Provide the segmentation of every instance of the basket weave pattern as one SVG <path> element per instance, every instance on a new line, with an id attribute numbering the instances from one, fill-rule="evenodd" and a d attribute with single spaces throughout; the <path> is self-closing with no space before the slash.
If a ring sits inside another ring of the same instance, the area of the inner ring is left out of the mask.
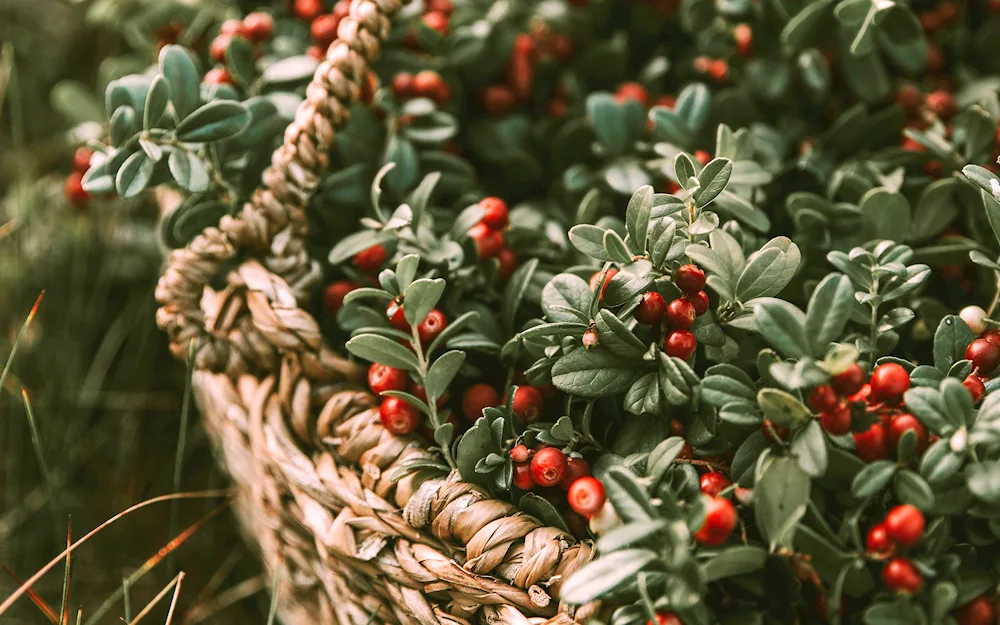
<path id="1" fill-rule="evenodd" d="M 299 307 L 322 276 L 318 264 L 309 258 L 304 243 L 306 205 L 326 166 L 336 132 L 346 121 L 350 105 L 359 99 L 369 68 L 389 30 L 390 20 L 405 3 L 400 0 L 352 0 L 350 15 L 341 22 L 337 40 L 329 49 L 255 194 L 240 212 L 201 234 L 185 248 L 173 252 L 157 288 L 157 323 L 168 333 L 173 353 L 183 359 L 194 348 L 193 386 L 205 425 L 238 489 L 237 510 L 249 539 L 260 547 L 267 569 L 279 571 L 279 611 L 286 625 L 360 625 L 371 622 L 441 625 L 483 622 L 517 625 L 528 623 L 567 624 L 575 622 L 557 600 L 560 583 L 593 557 L 593 546 L 543 524 L 454 475 L 442 480 L 414 472 L 393 483 L 389 477 L 401 461 L 430 454 L 423 439 L 390 435 L 380 424 L 375 397 L 361 387 L 365 370 L 324 345 L 316 320 Z M 208 286 L 225 263 L 241 260 L 221 291 Z M 596 613 L 597 604 L 576 611 L 579 620 Z"/>

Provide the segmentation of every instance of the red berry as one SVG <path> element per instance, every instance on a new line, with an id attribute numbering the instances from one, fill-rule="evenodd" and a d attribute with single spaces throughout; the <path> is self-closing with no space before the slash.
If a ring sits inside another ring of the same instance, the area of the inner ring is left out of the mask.
<path id="1" fill-rule="evenodd" d="M 294 13 L 296 17 L 302 20 L 310 22 L 323 13 L 323 4 L 322 0 L 295 0 L 294 7 Z"/>
<path id="2" fill-rule="evenodd" d="M 472 227 L 469 231 L 469 235 L 475 243 L 479 259 L 483 261 L 496 256 L 504 246 L 504 237 L 501 231 L 491 229 L 484 223 L 480 222 Z"/>
<path id="3" fill-rule="evenodd" d="M 588 461 L 582 458 L 572 457 L 568 457 L 567 464 L 567 469 L 565 474 L 560 482 L 559 486 L 567 491 L 575 481 L 591 474 L 591 467 Z"/>
<path id="4" fill-rule="evenodd" d="M 468 388 L 463 395 L 462 402 L 463 415 L 472 422 L 482 416 L 483 409 L 487 407 L 493 407 L 499 405 L 500 399 L 499 393 L 491 386 L 487 384 L 477 384 Z"/>
<path id="5" fill-rule="evenodd" d="M 425 13 L 422 19 L 424 25 L 443 36 L 447 36 L 450 31 L 448 16 L 441 12 L 434 11 L 430 11 Z"/>
<path id="6" fill-rule="evenodd" d="M 517 100 L 516 96 L 513 91 L 509 86 L 502 84 L 495 84 L 486 86 L 482 93 L 482 100 L 484 109 L 493 116 L 502 116 L 507 114 L 516 106 Z"/>
<path id="7" fill-rule="evenodd" d="M 420 413 L 415 407 L 396 397 L 387 397 L 382 402 L 379 408 L 380 419 L 382 424 L 390 433 L 402 436 L 410 433 L 418 426 L 421 419 Z"/>
<path id="8" fill-rule="evenodd" d="M 378 244 L 361 251 L 353 257 L 353 264 L 361 271 L 368 274 L 374 274 L 382 268 L 387 258 L 387 251 L 383 245 Z"/>
<path id="9" fill-rule="evenodd" d="M 348 17 L 350 10 L 351 0 L 338 0 L 334 5 L 332 11 L 333 14 L 340 18 Z"/>
<path id="10" fill-rule="evenodd" d="M 221 25 L 219 30 L 220 34 L 241 37 L 246 37 L 246 32 L 244 28 L 243 22 L 238 19 L 226 19 Z"/>
<path id="11" fill-rule="evenodd" d="M 752 30 L 750 26 L 746 24 L 739 24 L 733 29 L 733 34 L 737 49 L 740 55 L 744 57 L 750 57 L 752 49 Z"/>
<path id="12" fill-rule="evenodd" d="M 562 479 L 567 469 L 567 456 L 557 447 L 546 447 L 536 452 L 532 458 L 530 465 L 532 477 L 537 484 L 544 487 L 551 487 L 557 485 Z"/>
<path id="13" fill-rule="evenodd" d="M 428 344 L 443 332 L 447 325 L 446 319 L 444 315 L 440 310 L 434 309 L 428 314 L 426 318 L 417 325 L 417 333 L 422 343 Z"/>
<path id="14" fill-rule="evenodd" d="M 684 427 L 682 423 L 677 419 L 671 419 L 670 424 L 670 430 L 671 436 L 684 437 Z"/>
<path id="15" fill-rule="evenodd" d="M 923 582 L 922 575 L 907 558 L 898 558 L 889 562 L 883 570 L 882 576 L 885 586 L 891 590 L 899 592 L 906 592 L 911 594 L 915 594 L 921 589 Z"/>
<path id="16" fill-rule="evenodd" d="M 967 348 L 965 358 L 971 361 L 975 371 L 982 376 L 989 376 L 1000 364 L 1000 346 L 985 338 L 979 338 L 971 342 Z"/>
<path id="17" fill-rule="evenodd" d="M 269 39 L 273 36 L 274 21 L 271 15 L 258 11 L 247 14 L 242 23 L 244 31 L 251 40 L 258 43 Z"/>
<path id="18" fill-rule="evenodd" d="M 711 472 L 703 474 L 700 478 L 700 488 L 702 493 L 709 496 L 714 497 L 718 496 L 722 491 L 729 487 L 732 483 L 725 475 L 719 472 Z"/>
<path id="19" fill-rule="evenodd" d="M 656 613 L 656 623 L 654 624 L 653 621 L 647 621 L 647 625 L 680 625 L 684 625 L 678 616 L 672 612 L 661 611 Z"/>
<path id="20" fill-rule="evenodd" d="M 839 398 L 836 393 L 830 385 L 820 385 L 813 389 L 809 397 L 809 404 L 812 409 L 817 412 L 829 411 L 837 407 L 839 402 Z"/>
<path id="21" fill-rule="evenodd" d="M 452 0 L 425 0 L 424 7 L 425 11 L 433 11 L 442 13 L 446 15 L 449 15 L 454 12 L 455 8 Z"/>
<path id="22" fill-rule="evenodd" d="M 707 73 L 712 80 L 718 83 L 725 81 L 728 75 L 728 63 L 722 59 L 715 59 L 710 62 L 707 69 Z"/>
<path id="23" fill-rule="evenodd" d="M 697 316 L 697 312 L 693 304 L 686 299 L 679 298 L 674 300 L 668 305 L 666 313 L 666 318 L 669 325 L 672 329 L 683 330 L 690 328 L 693 324 Z"/>
<path id="24" fill-rule="evenodd" d="M 232 35 L 226 34 L 220 34 L 212 40 L 209 50 L 210 56 L 213 60 L 219 63 L 224 63 L 226 59 L 226 51 L 232 39 Z"/>
<path id="25" fill-rule="evenodd" d="M 926 102 L 926 106 L 936 115 L 940 118 L 945 120 L 949 119 L 955 115 L 957 111 L 957 107 L 953 97 L 948 91 L 942 90 L 937 90 L 927 95 Z"/>
<path id="26" fill-rule="evenodd" d="M 708 499 L 706 516 L 702 526 L 694 535 L 695 540 L 702 544 L 713 546 L 725 543 L 738 522 L 738 516 L 731 502 L 727 499 L 719 497 L 712 497 Z"/>
<path id="27" fill-rule="evenodd" d="M 659 293 L 652 291 L 643 294 L 639 304 L 634 313 L 636 321 L 645 325 L 658 325 L 667 314 L 668 308 L 666 301 Z"/>
<path id="28" fill-rule="evenodd" d="M 971 374 L 963 381 L 963 385 L 967 390 L 969 392 L 974 404 L 978 403 L 983 397 L 986 391 L 985 385 L 982 379 L 977 374 Z"/>
<path id="29" fill-rule="evenodd" d="M 215 67 L 208 71 L 203 78 L 203 83 L 210 85 L 217 85 L 232 84 L 233 81 L 231 76 L 227 70 L 223 67 Z"/>
<path id="30" fill-rule="evenodd" d="M 564 98 L 555 97 L 549 100 L 546 105 L 546 113 L 550 118 L 559 119 L 565 118 L 568 113 L 569 102 Z"/>
<path id="31" fill-rule="evenodd" d="M 848 404 L 864 404 L 868 402 L 871 394 L 871 385 L 866 383 L 855 393 L 847 397 Z"/>
<path id="32" fill-rule="evenodd" d="M 606 278 L 601 289 L 599 299 L 602 300 L 609 284 L 613 277 L 619 273 L 618 269 L 612 267 L 603 272 L 599 271 L 594 273 L 589 280 L 589 285 L 592 290 L 596 289 L 601 279 L 603 273 L 606 273 Z"/>
<path id="33" fill-rule="evenodd" d="M 324 49 L 329 47 L 337 38 L 337 31 L 339 27 L 340 18 L 332 14 L 324 14 L 315 18 L 312 22 L 310 28 L 310 34 L 316 45 Z"/>
<path id="34" fill-rule="evenodd" d="M 413 78 L 413 94 L 419 97 L 426 97 L 435 101 L 440 105 L 445 104 L 450 98 L 450 89 L 439 74 L 431 70 L 425 70 L 416 74 Z"/>
<path id="35" fill-rule="evenodd" d="M 541 416 L 544 403 L 544 398 L 539 390 L 532 386 L 524 385 L 517 388 L 513 395 L 511 409 L 524 423 L 529 424 L 538 421 Z"/>
<path id="36" fill-rule="evenodd" d="M 530 453 L 526 446 L 522 444 L 518 444 L 511 448 L 509 455 L 512 461 L 516 463 L 524 463 L 528 461 L 530 457 Z"/>
<path id="37" fill-rule="evenodd" d="M 867 462 L 871 462 L 888 458 L 887 439 L 884 426 L 880 423 L 875 423 L 870 426 L 868 430 L 862 433 L 855 433 L 854 438 L 857 455 L 863 460 Z"/>
<path id="38" fill-rule="evenodd" d="M 923 535 L 925 527 L 925 519 L 920 510 L 908 504 L 893 507 L 886 516 L 884 522 L 888 539 L 904 548 L 908 548 L 917 544 Z"/>
<path id="39" fill-rule="evenodd" d="M 319 61 L 323 61 L 326 55 L 326 51 L 325 49 L 315 45 L 309 45 L 306 51 L 307 55 Z"/>
<path id="40" fill-rule="evenodd" d="M 85 146 L 80 146 L 74 153 L 72 161 L 72 166 L 75 172 L 86 173 L 90 166 L 90 162 L 93 155 L 93 151 Z"/>
<path id="41" fill-rule="evenodd" d="M 390 302 L 387 306 L 387 317 L 391 326 L 399 331 L 410 332 L 410 326 L 405 317 L 402 305 L 397 304 L 394 302 Z"/>
<path id="42" fill-rule="evenodd" d="M 515 252 L 511 248 L 504 246 L 496 253 L 496 258 L 498 262 L 497 277 L 501 280 L 505 280 L 509 278 L 517 268 L 517 257 Z"/>
<path id="43" fill-rule="evenodd" d="M 695 352 L 697 345 L 697 341 L 693 333 L 688 330 L 673 330 L 664 341 L 663 348 L 667 355 L 685 360 L 689 359 Z"/>
<path id="44" fill-rule="evenodd" d="M 483 209 L 484 213 L 481 221 L 490 228 L 496 230 L 501 230 L 507 227 L 509 223 L 509 214 L 508 207 L 505 201 L 497 197 L 487 197 L 479 202 L 480 207 Z"/>
<path id="45" fill-rule="evenodd" d="M 620 103 L 624 103 L 628 101 L 637 101 L 643 108 L 648 107 L 649 101 L 649 96 L 645 87 L 637 82 L 626 82 L 619 86 L 614 96 L 616 101 Z"/>
<path id="46" fill-rule="evenodd" d="M 513 485 L 522 490 L 530 490 L 535 484 L 529 462 L 514 462 L 512 473 L 512 481 Z"/>
<path id="47" fill-rule="evenodd" d="M 693 294 L 685 294 L 684 297 L 692 303 L 695 309 L 696 315 L 699 316 L 707 312 L 710 306 L 710 302 L 707 293 L 704 291 L 700 291 Z"/>
<path id="48" fill-rule="evenodd" d="M 850 407 L 844 402 L 840 402 L 832 409 L 821 413 L 821 424 L 824 429 L 831 434 L 836 435 L 842 435 L 850 432 L 852 417 Z"/>
<path id="49" fill-rule="evenodd" d="M 693 154 L 695 161 L 696 161 L 703 166 L 707 165 L 711 160 L 711 155 L 707 151 L 703 150 L 698 150 Z"/>
<path id="50" fill-rule="evenodd" d="M 924 101 L 924 95 L 915 85 L 903 85 L 896 91 L 895 98 L 895 102 L 911 116 L 917 114 Z"/>
<path id="51" fill-rule="evenodd" d="M 359 287 L 353 282 L 340 280 L 332 283 L 324 290 L 324 306 L 329 313 L 335 314 L 342 308 L 344 299 L 348 293 Z"/>
<path id="52" fill-rule="evenodd" d="M 659 97 L 655 105 L 664 107 L 672 110 L 676 105 L 676 96 L 668 94 Z"/>
<path id="53" fill-rule="evenodd" d="M 887 556 L 893 552 L 895 546 L 888 536 L 886 529 L 885 523 L 880 523 L 871 528 L 866 539 L 866 547 L 868 552 L 874 555 Z"/>
<path id="54" fill-rule="evenodd" d="M 375 363 L 370 366 L 368 373 L 368 384 L 373 393 L 380 394 L 386 391 L 405 391 L 409 386 L 409 375 L 405 370 Z"/>
<path id="55" fill-rule="evenodd" d="M 678 268 L 674 274 L 674 283 L 684 292 L 690 294 L 696 294 L 704 289 L 706 282 L 705 272 L 695 265 L 691 264 L 687 264 Z"/>
<path id="56" fill-rule="evenodd" d="M 73 204 L 81 207 L 86 205 L 89 201 L 90 195 L 82 186 L 83 174 L 78 171 L 74 171 L 66 178 L 63 188 L 64 194 L 68 201 Z"/>
<path id="57" fill-rule="evenodd" d="M 401 100 L 409 97 L 414 94 L 414 76 L 408 72 L 399 72 L 392 77 L 391 84 L 391 89 L 394 97 Z"/>
<path id="58" fill-rule="evenodd" d="M 889 424 L 888 436 L 891 448 L 896 448 L 905 432 L 912 430 L 916 435 L 917 441 L 915 450 L 918 455 L 927 447 L 928 437 L 926 429 L 922 423 L 911 414 L 906 413 L 893 416 Z"/>
<path id="59" fill-rule="evenodd" d="M 898 403 L 910 385 L 909 375 L 904 367 L 896 363 L 887 363 L 877 367 L 874 371 L 870 381 L 872 397 L 877 402 Z"/>
<path id="60" fill-rule="evenodd" d="M 600 481 L 590 475 L 576 479 L 569 487 L 567 497 L 570 507 L 577 513 L 589 518 L 601 510 L 606 501 L 605 489 Z"/>
<path id="61" fill-rule="evenodd" d="M 846 370 L 834 376 L 831 381 L 831 386 L 841 395 L 849 396 L 858 392 L 864 384 L 865 373 L 858 363 L 852 363 Z"/>
<path id="62" fill-rule="evenodd" d="M 995 600 L 985 595 L 980 595 L 957 610 L 956 615 L 959 625 L 995 625 L 997 622 Z"/>

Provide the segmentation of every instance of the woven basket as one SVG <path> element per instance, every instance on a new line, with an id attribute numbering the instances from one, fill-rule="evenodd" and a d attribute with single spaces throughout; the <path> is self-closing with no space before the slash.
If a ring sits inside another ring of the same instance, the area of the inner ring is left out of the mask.
<path id="1" fill-rule="evenodd" d="M 237 488 L 237 511 L 250 540 L 259 546 L 268 570 L 278 570 L 278 610 L 286 625 L 359 625 L 388 622 L 406 625 L 576 623 L 558 599 L 560 583 L 594 556 L 592 545 L 547 526 L 453 475 L 444 480 L 413 473 L 394 483 L 388 477 L 403 460 L 429 455 L 426 441 L 415 436 L 397 437 L 385 431 L 379 421 L 375 398 L 360 385 L 366 369 L 341 357 L 324 344 L 316 320 L 300 307 L 320 278 L 319 266 L 307 256 L 305 207 L 323 172 L 336 131 L 344 124 L 403 0 L 352 0 L 350 16 L 340 23 L 339 38 L 329 49 L 255 194 L 239 213 L 206 230 L 185 248 L 173 252 L 157 287 L 158 325 L 168 333 L 174 355 L 184 359 L 195 346 L 193 384 L 206 428 Z M 240 261 L 220 291 L 208 285 L 230 261 Z M 576 610 L 577 621 L 599 615 L 597 604 Z"/>

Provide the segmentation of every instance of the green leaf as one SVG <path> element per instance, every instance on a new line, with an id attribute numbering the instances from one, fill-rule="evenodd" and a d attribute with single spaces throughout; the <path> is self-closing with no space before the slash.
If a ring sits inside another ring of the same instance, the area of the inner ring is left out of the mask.
<path id="1" fill-rule="evenodd" d="M 741 402 L 752 403 L 756 401 L 757 392 L 753 384 L 745 379 L 745 374 L 738 377 L 727 375 L 710 375 L 703 377 L 701 385 L 701 399 L 711 405 L 718 408 L 734 402 Z"/>
<path id="2" fill-rule="evenodd" d="M 678 152 L 674 162 L 674 171 L 677 181 L 683 188 L 687 188 L 690 179 L 696 177 L 693 161 L 685 152 Z"/>
<path id="3" fill-rule="evenodd" d="M 170 101 L 170 95 L 169 84 L 163 75 L 157 75 L 152 80 L 147 97 L 144 110 L 143 125 L 144 129 L 149 130 L 156 127 L 160 121 Z"/>
<path id="4" fill-rule="evenodd" d="M 440 278 L 434 279 L 419 279 L 410 284 L 404 293 L 403 306 L 404 317 L 411 326 L 418 326 L 437 305 L 444 291 L 446 285 L 444 280 Z"/>
<path id="5" fill-rule="evenodd" d="M 756 301 L 754 308 L 754 314 L 760 332 L 776 350 L 789 357 L 798 358 L 809 357 L 812 353 L 812 347 L 811 342 L 805 332 L 806 317 L 801 311 L 792 305 L 779 299 L 767 298 Z"/>
<path id="6" fill-rule="evenodd" d="M 601 535 L 597 542 L 597 549 L 602 553 L 610 553 L 631 545 L 635 545 L 646 540 L 662 531 L 667 525 L 667 521 L 663 519 L 657 519 L 628 523 L 617 527 Z"/>
<path id="7" fill-rule="evenodd" d="M 124 199 L 130 199 L 138 196 L 145 190 L 152 176 L 155 164 L 143 151 L 137 151 L 127 158 L 119 170 L 115 181 L 117 192 Z"/>
<path id="8" fill-rule="evenodd" d="M 792 451 L 798 459 L 800 467 L 813 478 L 821 477 L 826 473 L 828 462 L 828 453 L 826 441 L 822 429 L 818 421 L 809 421 L 806 426 L 795 433 L 791 446 Z"/>
<path id="9" fill-rule="evenodd" d="M 616 316 L 609 309 L 601 309 L 597 315 L 596 326 L 601 341 L 601 345 L 609 349 L 618 356 L 635 358 L 641 357 L 648 347 Z"/>
<path id="10" fill-rule="evenodd" d="M 109 131 L 109 139 L 112 146 L 117 147 L 121 146 L 132 137 L 135 131 L 135 110 L 129 106 L 125 105 L 116 109 L 111 117 Z"/>
<path id="11" fill-rule="evenodd" d="M 541 299 L 542 310 L 548 319 L 554 321 L 580 321 L 579 317 L 559 308 L 567 308 L 581 312 L 587 311 L 592 294 L 588 283 L 578 276 L 567 273 L 557 275 L 547 283 L 542 292 Z"/>
<path id="12" fill-rule="evenodd" d="M 696 205 L 700 208 L 709 204 L 724 190 L 729 181 L 733 167 L 732 161 L 726 158 L 715 158 L 706 165 L 698 175 L 700 187 L 693 195 Z"/>
<path id="13" fill-rule="evenodd" d="M 633 255 L 624 241 L 618 233 L 611 229 L 609 229 L 604 232 L 603 243 L 605 248 L 613 260 L 621 264 L 630 264 L 633 260 Z"/>
<path id="14" fill-rule="evenodd" d="M 593 93 L 586 100 L 587 115 L 596 135 L 603 145 L 614 154 L 619 154 L 623 152 L 628 144 L 629 136 L 624 108 L 619 105 L 610 93 Z"/>
<path id="15" fill-rule="evenodd" d="M 625 395 L 623 405 L 626 411 L 636 415 L 647 414 L 656 414 L 659 405 L 660 391 L 657 372 L 648 372 L 634 382 Z"/>
<path id="16" fill-rule="evenodd" d="M 533 258 L 519 267 L 511 276 L 504 289 L 501 315 L 505 326 L 509 332 L 513 333 L 517 312 L 538 266 L 539 262 L 538 258 Z"/>
<path id="17" fill-rule="evenodd" d="M 643 185 L 633 194 L 628 203 L 626 213 L 626 225 L 633 247 L 641 254 L 646 250 L 646 241 L 653 201 L 653 188 L 648 185 Z"/>
<path id="18" fill-rule="evenodd" d="M 830 9 L 832 4 L 829 0 L 820 0 L 808 3 L 786 23 L 780 35 L 780 40 L 785 49 L 789 52 L 796 52 L 808 47 L 814 47 L 829 36 L 832 13 Z"/>
<path id="19" fill-rule="evenodd" d="M 376 363 L 412 371 L 417 371 L 419 367 L 416 357 L 410 350 L 390 338 L 374 334 L 363 334 L 348 340 L 345 346 L 351 354 L 363 359 Z"/>
<path id="20" fill-rule="evenodd" d="M 193 193 L 200 193 L 208 189 L 209 183 L 209 174 L 203 161 L 194 153 L 180 147 L 171 151 L 167 161 L 172 176 L 179 186 Z"/>
<path id="21" fill-rule="evenodd" d="M 915 472 L 905 469 L 898 472 L 895 479 L 894 488 L 897 497 L 900 501 L 914 506 L 926 512 L 933 508 L 935 501 L 934 494 L 929 484 Z"/>
<path id="22" fill-rule="evenodd" d="M 773 239 L 752 256 L 740 275 L 736 288 L 736 295 L 743 302 L 758 298 L 776 295 L 789 283 L 794 276 L 801 259 L 799 248 L 786 237 L 778 237 Z"/>
<path id="23" fill-rule="evenodd" d="M 594 225 L 586 224 L 579 224 L 570 229 L 568 235 L 571 243 L 581 252 L 588 256 L 597 260 L 606 261 L 614 260 L 606 250 L 603 242 L 606 229 Z"/>
<path id="24" fill-rule="evenodd" d="M 412 223 L 419 225 L 429 203 L 432 195 L 441 178 L 441 172 L 432 172 L 424 177 L 411 195 L 410 202 L 412 213 Z"/>
<path id="25" fill-rule="evenodd" d="M 238 85 L 249 86 L 253 81 L 255 73 L 256 51 L 253 45 L 246 39 L 235 35 L 230 41 L 225 51 L 225 67 Z"/>
<path id="26" fill-rule="evenodd" d="M 360 252 L 373 246 L 387 242 L 391 239 L 391 234 L 369 230 L 363 230 L 349 235 L 337 243 L 330 252 L 328 259 L 332 265 L 338 265 L 351 258 Z"/>
<path id="27" fill-rule="evenodd" d="M 319 65 L 319 61 L 308 54 L 283 58 L 267 66 L 262 73 L 262 80 L 266 83 L 279 83 L 302 82 L 310 80 L 314 75 Z"/>
<path id="28" fill-rule="evenodd" d="M 748 545 L 741 545 L 724 549 L 700 566 L 706 582 L 711 582 L 730 577 L 753 573 L 763 568 L 767 558 L 767 551 L 760 547 Z"/>
<path id="29" fill-rule="evenodd" d="M 910 232 L 911 210 L 909 203 L 902 194 L 890 192 L 883 188 L 876 188 L 865 194 L 859 205 L 865 225 L 868 239 L 894 239 L 899 240 L 903 238 L 902 233 Z"/>
<path id="30" fill-rule="evenodd" d="M 199 101 L 201 75 L 189 51 L 184 46 L 176 45 L 166 45 L 160 50 L 159 61 L 160 70 L 168 83 L 170 98 L 177 116 L 180 120 L 186 117 L 197 108 Z"/>
<path id="31" fill-rule="evenodd" d="M 812 355 L 820 359 L 826 353 L 828 344 L 840 338 L 854 307 L 854 289 L 849 278 L 842 274 L 829 274 L 820 283 L 813 292 L 808 305 L 805 326 L 805 332 L 812 344 Z"/>
<path id="32" fill-rule="evenodd" d="M 621 519 L 627 523 L 645 521 L 655 518 L 656 514 L 651 504 L 649 495 L 629 470 L 622 467 L 613 467 L 602 477 L 608 497 Z"/>
<path id="33" fill-rule="evenodd" d="M 228 100 L 215 100 L 202 106 L 180 121 L 175 131 L 177 137 L 180 141 L 197 143 L 217 141 L 237 135 L 248 127 L 251 121 L 251 113 L 244 104 Z"/>
<path id="34" fill-rule="evenodd" d="M 808 422 L 811 422 L 812 415 L 810 409 L 797 398 L 789 393 L 775 388 L 764 388 L 757 392 L 757 402 L 765 416 L 777 425 L 793 428 L 797 428 Z"/>
<path id="35" fill-rule="evenodd" d="M 534 493 L 527 493 L 518 501 L 518 508 L 522 511 L 536 518 L 548 527 L 555 527 L 567 532 L 571 532 L 562 516 L 549 500 Z"/>
<path id="36" fill-rule="evenodd" d="M 878 460 L 865 467 L 855 475 L 851 485 L 851 495 L 858 499 L 865 499 L 885 489 L 896 473 L 897 467 L 896 463 L 886 460 Z"/>
<path id="37" fill-rule="evenodd" d="M 494 439 L 491 423 L 486 417 L 480 417 L 475 423 L 461 438 L 456 448 L 455 456 L 456 464 L 463 481 L 475 484 L 491 490 L 494 480 L 490 475 L 477 472 L 475 468 L 478 462 L 492 453 L 501 453 L 502 451 Z"/>
<path id="38" fill-rule="evenodd" d="M 552 368 L 552 383 L 561 391 L 583 397 L 600 397 L 625 392 L 649 367 L 648 363 L 633 358 L 625 359 L 598 345 L 595 349 L 575 349 L 557 360 Z"/>
<path id="39" fill-rule="evenodd" d="M 956 315 L 948 315 L 942 319 L 935 333 L 933 347 L 934 364 L 942 373 L 947 373 L 955 363 L 964 358 L 966 349 L 975 337 L 964 321 Z"/>
<path id="40" fill-rule="evenodd" d="M 465 360 L 465 354 L 457 350 L 453 350 L 443 354 L 433 362 L 428 371 L 424 381 L 425 390 L 429 402 L 434 402 L 445 394 Z"/>
<path id="41" fill-rule="evenodd" d="M 584 566 L 566 580 L 560 592 L 560 599 L 571 605 L 580 605 L 598 598 L 616 589 L 632 580 L 643 568 L 657 560 L 656 554 L 646 549 L 624 549 L 600 557 Z"/>
<path id="42" fill-rule="evenodd" d="M 978 499 L 992 505 L 1000 504 L 1000 461 L 989 461 L 991 462 L 974 463 L 969 465 L 966 470 L 967 485 L 971 493 Z"/>
<path id="43" fill-rule="evenodd" d="M 792 547 L 798 520 L 804 515 L 810 494 L 811 482 L 809 477 L 793 458 L 776 458 L 767 467 L 754 488 L 754 509 L 756 519 L 763 533 L 772 546 L 772 550 L 777 546 Z"/>

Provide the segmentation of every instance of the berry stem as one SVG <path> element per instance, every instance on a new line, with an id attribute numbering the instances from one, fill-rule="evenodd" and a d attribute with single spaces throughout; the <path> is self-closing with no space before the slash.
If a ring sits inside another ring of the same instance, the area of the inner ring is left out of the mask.
<path id="1" fill-rule="evenodd" d="M 423 347 L 418 331 L 418 322 L 411 325 L 411 344 L 418 361 L 418 375 L 422 384 L 426 387 L 426 378 L 429 368 L 428 360 L 424 354 Z M 428 395 L 426 404 L 428 408 L 428 416 L 433 430 L 436 432 L 437 428 L 443 424 L 437 410 L 437 397 L 432 397 Z M 440 445 L 441 452 L 446 462 L 452 470 L 457 470 L 457 465 L 453 457 L 450 445 Z"/>

